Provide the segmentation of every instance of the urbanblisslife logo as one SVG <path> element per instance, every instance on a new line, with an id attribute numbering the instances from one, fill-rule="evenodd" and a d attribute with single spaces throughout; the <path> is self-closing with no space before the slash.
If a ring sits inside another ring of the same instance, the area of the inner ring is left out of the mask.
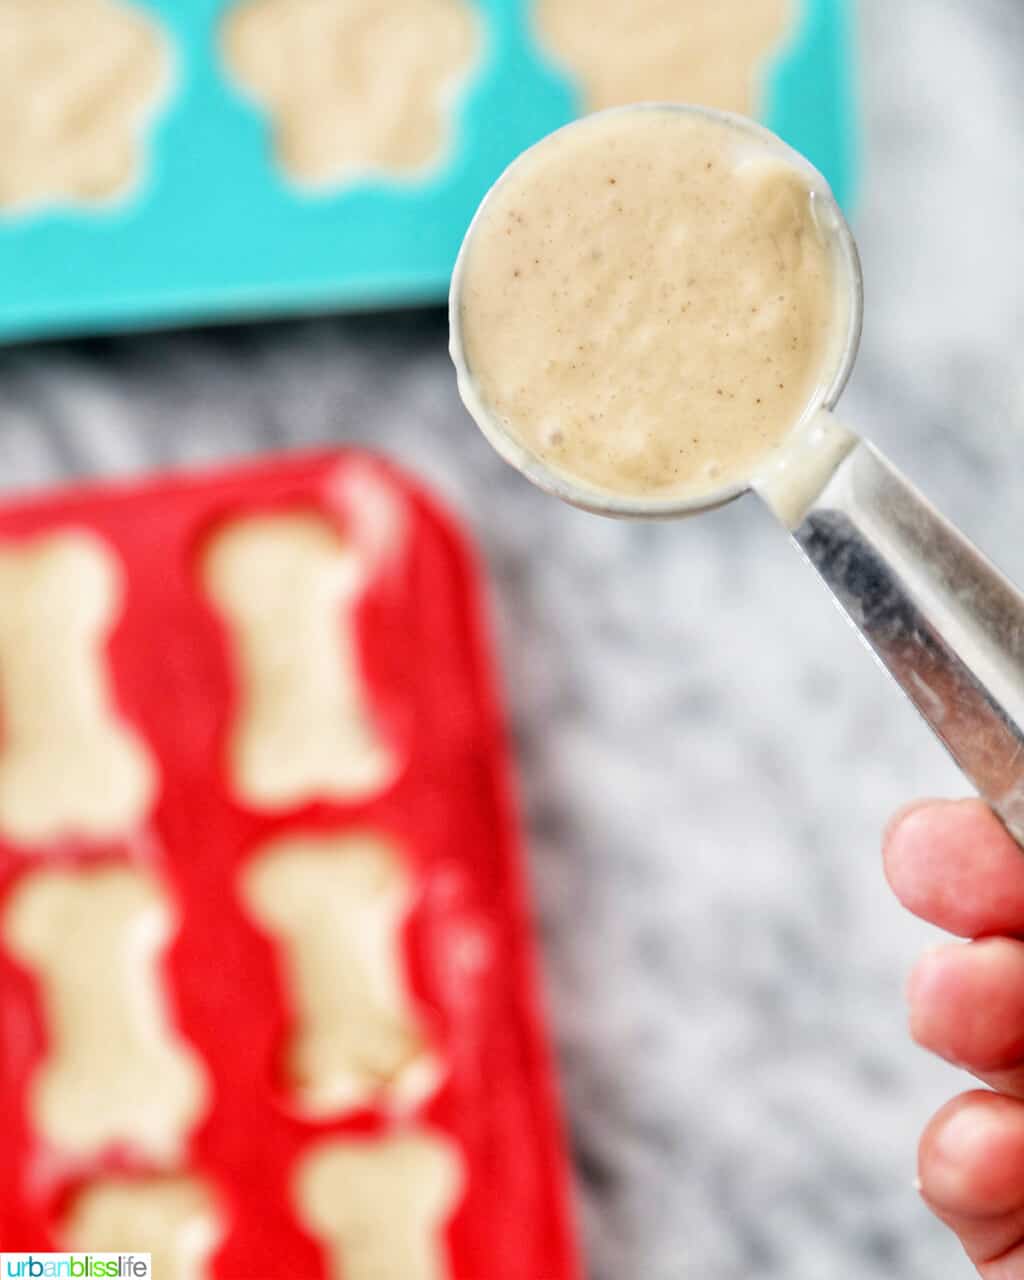
<path id="1" fill-rule="evenodd" d="M 85 1253 L 33 1253 L 0 1253 L 0 1280 L 94 1280 L 152 1280 L 151 1254 Z"/>

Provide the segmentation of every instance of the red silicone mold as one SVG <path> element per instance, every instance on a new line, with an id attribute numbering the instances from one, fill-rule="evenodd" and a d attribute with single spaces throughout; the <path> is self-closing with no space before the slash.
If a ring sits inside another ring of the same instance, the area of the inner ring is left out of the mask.
<path id="1" fill-rule="evenodd" d="M 108 656 L 117 705 L 160 762 L 161 790 L 147 822 L 131 841 L 96 849 L 71 840 L 31 851 L 0 843 L 0 902 L 21 874 L 44 865 L 133 860 L 161 875 L 180 908 L 180 930 L 166 957 L 165 983 L 178 1028 L 206 1062 L 212 1104 L 193 1136 L 186 1170 L 208 1179 L 224 1204 L 226 1235 L 209 1268 L 216 1280 L 328 1280 L 318 1244 L 297 1225 L 288 1190 L 297 1158 L 327 1134 L 385 1132 L 413 1123 L 449 1136 L 463 1154 L 468 1185 L 446 1236 L 452 1280 L 574 1280 L 579 1275 L 568 1207 L 566 1166 L 527 923 L 517 823 L 510 792 L 508 758 L 481 615 L 479 575 L 466 544 L 447 516 L 411 480 L 366 454 L 343 452 L 284 458 L 228 470 L 41 497 L 0 510 L 0 539 L 14 542 L 61 529 L 86 529 L 101 537 L 122 562 L 123 609 L 109 640 Z M 373 570 L 356 615 L 359 654 L 374 713 L 399 755 L 401 768 L 382 794 L 358 804 L 315 803 L 267 817 L 233 797 L 226 765 L 227 735 L 236 693 L 227 634 L 202 589 L 199 563 L 209 534 L 231 516 L 287 509 L 320 512 L 360 545 Z M 267 839 L 287 833 L 367 830 L 389 833 L 408 861 L 418 892 L 404 937 L 409 983 L 446 1068 L 442 1086 L 409 1118 L 368 1109 L 323 1123 L 292 1113 L 274 1072 L 289 1013 L 272 943 L 245 915 L 237 889 L 238 870 Z M 34 979 L 0 950 L 0 1249 L 60 1249 L 60 1216 L 74 1190 L 102 1173 L 134 1168 L 130 1153 L 113 1151 L 100 1162 L 72 1165 L 33 1134 L 26 1105 L 28 1084 L 47 1047 Z"/>

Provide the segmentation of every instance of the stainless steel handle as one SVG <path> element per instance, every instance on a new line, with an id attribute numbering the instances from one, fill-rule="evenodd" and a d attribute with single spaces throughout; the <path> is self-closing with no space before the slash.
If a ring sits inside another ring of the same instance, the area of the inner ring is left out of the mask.
<path id="1" fill-rule="evenodd" d="M 872 446 L 848 435 L 849 446 L 818 493 L 803 507 L 792 531 L 793 538 L 873 650 L 1018 842 L 1024 845 L 1024 596 Z"/>

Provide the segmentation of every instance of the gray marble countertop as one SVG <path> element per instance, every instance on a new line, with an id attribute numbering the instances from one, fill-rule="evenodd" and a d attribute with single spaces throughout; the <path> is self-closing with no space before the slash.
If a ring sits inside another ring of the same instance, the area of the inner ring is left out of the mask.
<path id="1" fill-rule="evenodd" d="M 82 475 L 106 475 L 324 441 L 363 441 L 397 456 L 432 482 L 474 529 L 493 575 L 493 611 L 520 762 L 545 963 L 593 1280 L 893 1280 L 952 1280 L 972 1274 L 954 1242 L 920 1207 L 913 1189 L 916 1138 L 928 1115 L 964 1081 L 911 1046 L 904 1029 L 904 974 L 931 932 L 902 913 L 883 886 L 878 835 L 891 809 L 920 793 L 959 794 L 963 784 L 910 710 L 867 657 L 801 561 L 752 500 L 690 524 L 643 527 L 603 522 L 557 505 L 508 472 L 470 426 L 456 398 L 442 314 L 427 312 L 13 349 L 0 354 L 0 482 L 10 492 Z M 1024 9 L 1019 0 L 862 0 L 867 182 L 857 221 L 869 291 L 865 348 L 844 412 L 890 453 L 1011 575 L 1024 582 L 1020 477 L 1024 460 L 1024 88 Z"/>

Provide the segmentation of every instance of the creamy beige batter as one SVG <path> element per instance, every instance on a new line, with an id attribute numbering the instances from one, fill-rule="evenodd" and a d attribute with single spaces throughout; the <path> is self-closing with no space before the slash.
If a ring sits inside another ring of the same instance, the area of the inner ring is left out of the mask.
<path id="1" fill-rule="evenodd" d="M 809 174 L 775 141 L 743 132 L 718 118 L 654 108 L 600 114 L 551 136 L 522 157 L 491 193 L 466 241 L 456 281 L 462 349 L 455 351 L 464 398 L 479 417 L 492 417 L 514 441 L 552 470 L 600 494 L 658 499 L 703 497 L 748 482 L 756 465 L 789 434 L 815 398 L 833 356 L 837 290 L 830 246 L 814 215 Z"/>
<path id="2" fill-rule="evenodd" d="M 39 844 L 65 836 L 106 841 L 133 836 L 147 816 L 157 789 L 157 767 L 141 737 L 120 717 L 114 702 L 106 646 L 121 607 L 122 587 L 120 565 L 113 551 L 91 533 L 68 529 L 21 542 L 0 543 L 0 836 L 20 844 Z"/>
<path id="3" fill-rule="evenodd" d="M 69 1250 L 99 1253 L 151 1252 L 153 1280 L 207 1280 L 211 1273 L 207 1264 L 221 1237 L 223 1226 L 214 1194 L 206 1183 L 196 1177 L 180 1175 L 154 1178 L 132 1178 L 112 1176 L 89 1184 L 75 1197 L 63 1224 L 61 1243 Z"/>
<path id="4" fill-rule="evenodd" d="M 480 38 L 475 10 L 467 0 L 245 0 L 230 11 L 223 27 L 224 58 L 231 75 L 272 117 L 278 159 L 285 172 L 300 182 L 313 185 L 335 184 L 366 173 L 413 175 L 440 161 L 453 128 L 453 98 L 475 61 Z"/>
<path id="5" fill-rule="evenodd" d="M 67 201 L 90 203 L 121 195 L 137 182 L 143 166 L 143 134 L 169 85 L 171 61 L 169 44 L 156 20 L 136 5 L 117 0 L 0 0 L 0 210 Z"/>
<path id="6" fill-rule="evenodd" d="M 374 722 L 358 664 L 354 616 L 368 571 L 363 555 L 328 522 L 315 512 L 244 516 L 225 525 L 214 537 L 204 559 L 204 586 L 228 627 L 239 683 L 238 708 L 230 738 L 230 767 L 239 795 L 249 806 L 266 811 L 284 810 L 320 798 L 348 800 L 373 794 L 391 780 L 397 764 Z"/>
<path id="7" fill-rule="evenodd" d="M 645 101 L 688 102 L 751 115 L 756 111 L 760 94 L 760 71 L 792 26 L 796 0 L 537 0 L 535 22 L 542 45 L 580 81 L 587 111 Z"/>
<path id="8" fill-rule="evenodd" d="M 448 1280 L 452 1276 L 442 1232 L 460 1196 L 464 1178 L 462 1162 L 453 1144 L 436 1133 L 414 1131 L 371 1139 L 331 1138 L 313 1146 L 297 1164 L 294 1191 L 295 1204 L 304 1227 L 319 1240 L 327 1256 L 330 1280 Z"/>
<path id="9" fill-rule="evenodd" d="M 427 1047 L 405 981 L 401 930 L 411 905 L 413 889 L 400 855 L 388 839 L 365 833 L 340 836 L 285 835 L 257 854 L 246 868 L 241 887 L 245 903 L 280 948 L 292 1018 L 284 1062 L 290 1092 L 299 1109 L 310 1116 L 327 1116 L 369 1103 L 407 1106 L 422 1100 L 439 1079 L 439 1066 Z"/>
<path id="10" fill-rule="evenodd" d="M 207 1077 L 195 1052 L 184 1042 L 170 1020 L 160 963 L 173 931 L 173 910 L 165 890 L 152 875 L 130 866 L 111 865 L 92 870 L 41 870 L 22 877 L 7 901 L 2 924 L 2 941 L 37 978 L 47 1034 L 47 1054 L 32 1080 L 30 1104 L 35 1128 L 58 1150 L 86 1159 L 120 1148 L 164 1166 L 178 1160 L 207 1100 Z"/>

